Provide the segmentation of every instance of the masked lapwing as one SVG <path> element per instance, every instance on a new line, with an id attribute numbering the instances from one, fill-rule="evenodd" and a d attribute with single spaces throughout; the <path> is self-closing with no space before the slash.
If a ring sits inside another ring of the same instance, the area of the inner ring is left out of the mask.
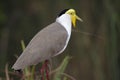
<path id="1" fill-rule="evenodd" d="M 70 39 L 71 33 L 71 28 L 72 28 L 71 26 L 75 27 L 76 25 L 76 20 L 82 21 L 83 20 L 76 15 L 76 11 L 73 9 L 66 9 L 62 11 L 61 12 L 58 16 L 57 15 L 56 21 L 49 25 L 44 28 L 36 34 L 26 47 L 25 49 L 20 56 L 15 63 L 12 68 L 15 70 L 20 70 L 31 65 L 35 65 L 42 61 L 50 59 L 50 58 L 62 53 L 65 49 L 67 46 Z"/>

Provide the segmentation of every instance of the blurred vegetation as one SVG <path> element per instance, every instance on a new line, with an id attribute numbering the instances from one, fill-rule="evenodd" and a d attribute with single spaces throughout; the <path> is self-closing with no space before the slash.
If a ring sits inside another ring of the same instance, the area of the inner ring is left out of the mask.
<path id="1" fill-rule="evenodd" d="M 73 30 L 72 34 L 71 39 L 67 48 L 64 52 L 64 53 L 60 55 L 53 58 L 52 61 L 52 69 L 54 69 L 59 66 L 59 65 L 67 54 L 72 56 L 72 58 L 68 65 L 67 63 L 67 69 L 66 67 L 65 72 L 71 75 L 77 80 L 120 80 L 119 73 L 120 75 L 120 52 L 119 45 L 120 35 L 119 37 L 120 31 L 120 8 L 119 3 L 120 5 L 120 0 L 0 0 L 0 78 L 4 79 L 6 77 L 4 69 L 5 70 L 7 71 L 7 68 L 4 66 L 8 63 L 9 64 L 8 69 L 10 71 L 14 71 L 10 69 L 12 65 L 13 65 L 16 60 L 15 54 L 16 55 L 20 55 L 22 51 L 20 40 L 25 40 L 26 45 L 28 43 L 35 34 L 40 30 L 49 24 L 55 21 L 55 19 L 61 10 L 65 9 L 66 8 L 72 8 L 76 9 L 78 15 L 82 18 L 84 22 L 82 23 L 78 22 L 77 24 L 77 28 Z"/>

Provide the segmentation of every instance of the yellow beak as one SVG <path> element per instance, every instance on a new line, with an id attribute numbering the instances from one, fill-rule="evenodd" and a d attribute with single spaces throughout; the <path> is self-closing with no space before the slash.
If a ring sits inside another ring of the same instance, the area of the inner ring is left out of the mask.
<path id="1" fill-rule="evenodd" d="M 76 19 L 82 22 L 83 22 L 83 20 L 75 14 L 76 15 L 72 15 L 72 21 L 73 27 L 76 27 Z"/>

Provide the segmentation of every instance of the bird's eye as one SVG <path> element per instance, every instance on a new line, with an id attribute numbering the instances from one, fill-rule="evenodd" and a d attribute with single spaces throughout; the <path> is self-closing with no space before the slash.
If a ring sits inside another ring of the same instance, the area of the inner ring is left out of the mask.
<path id="1" fill-rule="evenodd" d="M 72 15 L 74 13 L 69 13 Z"/>

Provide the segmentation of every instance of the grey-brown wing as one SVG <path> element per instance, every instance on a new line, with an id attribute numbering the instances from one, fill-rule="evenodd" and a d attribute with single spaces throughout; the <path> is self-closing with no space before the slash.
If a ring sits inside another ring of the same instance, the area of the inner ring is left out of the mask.
<path id="1" fill-rule="evenodd" d="M 13 66 L 13 67 L 15 70 L 20 69 L 22 69 L 30 65 L 34 65 L 40 62 L 41 61 L 48 59 L 53 56 L 55 55 L 63 49 L 66 43 L 67 38 L 68 36 L 67 32 L 64 27 L 59 24 L 59 23 L 56 22 L 48 26 L 35 35 L 26 48 L 16 62 Z"/>

